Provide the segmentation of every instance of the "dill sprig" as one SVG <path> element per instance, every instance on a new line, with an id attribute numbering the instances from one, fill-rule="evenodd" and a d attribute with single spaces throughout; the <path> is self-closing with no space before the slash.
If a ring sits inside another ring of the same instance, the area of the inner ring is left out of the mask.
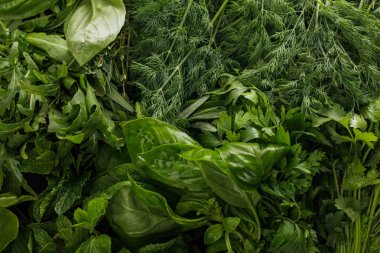
<path id="1" fill-rule="evenodd" d="M 208 4 L 204 1 L 189 0 L 185 1 L 152 1 L 145 0 L 133 2 L 131 13 L 133 19 L 131 23 L 134 33 L 132 54 L 134 61 L 130 67 L 135 78 L 135 83 L 142 91 L 142 104 L 149 115 L 159 118 L 170 120 L 170 118 L 175 117 L 183 102 L 194 96 L 198 96 L 212 88 L 218 77 L 227 70 L 226 66 L 234 64 L 226 59 L 214 40 L 219 24 L 228 1 L 218 5 L 220 8 L 210 13 Z"/>
<path id="2" fill-rule="evenodd" d="M 341 104 L 346 110 L 357 110 L 378 95 L 380 75 L 379 67 L 380 43 L 379 2 L 369 0 L 356 1 L 336 0 L 303 0 L 299 1 L 285 0 L 233 0 L 229 1 L 203 0 L 180 0 L 176 1 L 164 0 L 135 0 L 130 4 L 131 28 L 132 32 L 131 47 L 131 77 L 137 87 L 141 90 L 143 107 L 148 115 L 171 121 L 184 102 L 213 88 L 218 77 L 224 73 L 238 74 L 240 81 L 247 86 L 256 86 L 264 91 L 272 102 L 278 105 L 300 106 L 305 114 L 314 114 L 320 108 L 333 102 Z"/>

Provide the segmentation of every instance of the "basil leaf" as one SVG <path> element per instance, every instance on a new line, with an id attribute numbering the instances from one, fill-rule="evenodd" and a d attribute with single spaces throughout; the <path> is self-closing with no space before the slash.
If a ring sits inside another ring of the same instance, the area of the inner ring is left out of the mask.
<path id="1" fill-rule="evenodd" d="M 220 155 L 230 171 L 234 175 L 241 186 L 250 189 L 257 186 L 261 181 L 268 174 L 270 169 L 284 156 L 288 149 L 285 145 L 249 143 L 228 143 L 218 149 Z"/>
<path id="2" fill-rule="evenodd" d="M 0 252 L 6 248 L 9 243 L 16 239 L 18 232 L 19 225 L 17 216 L 15 215 L 10 211 L 2 207 L 0 207 Z"/>
<path id="3" fill-rule="evenodd" d="M 116 232 L 123 238 L 146 238 L 151 237 L 155 238 L 175 231 L 179 231 L 181 227 L 185 229 L 191 229 L 199 227 L 205 224 L 205 218 L 189 219 L 181 217 L 174 213 L 163 196 L 157 193 L 145 189 L 130 180 L 131 181 L 118 191 L 109 202 L 109 206 L 107 214 L 108 220 L 115 232 Z"/>
<path id="4" fill-rule="evenodd" d="M 65 22 L 64 31 L 70 51 L 81 66 L 83 65 L 91 59 L 114 40 L 124 24 L 126 12 L 123 1 L 119 0 L 84 0 Z"/>
<path id="5" fill-rule="evenodd" d="M 195 147 L 199 146 L 199 144 L 189 136 L 187 134 L 173 126 L 158 120 L 150 118 L 143 118 L 122 123 L 122 127 L 126 140 L 128 148 L 132 161 L 135 162 L 138 160 L 137 155 L 143 152 L 148 151 L 153 148 L 165 144 L 169 144 L 173 143 L 193 145 Z"/>
<path id="6" fill-rule="evenodd" d="M 141 166 L 139 171 L 140 171 L 146 176 L 150 178 L 161 182 L 170 186 L 193 191 L 204 191 L 208 189 L 207 184 L 203 177 L 199 166 L 194 162 L 185 160 L 178 155 L 181 153 L 195 148 L 194 146 L 181 144 L 166 144 L 155 148 L 147 152 L 140 154 L 139 157 L 145 166 Z"/>
<path id="7" fill-rule="evenodd" d="M 224 229 L 222 225 L 220 224 L 216 224 L 207 228 L 204 235 L 204 242 L 207 246 L 207 244 L 211 244 L 216 242 L 220 239 L 221 239 L 224 233 Z"/>
<path id="8" fill-rule="evenodd" d="M 202 173 L 206 181 L 214 193 L 215 193 L 222 199 L 233 206 L 245 208 L 249 208 L 249 200 L 245 192 L 241 189 L 239 185 L 235 183 L 228 171 L 226 170 L 225 165 L 222 161 L 218 153 L 212 150 L 204 149 L 195 149 L 183 153 L 181 156 L 186 159 L 192 161 L 197 161 L 197 162 L 201 168 Z"/>

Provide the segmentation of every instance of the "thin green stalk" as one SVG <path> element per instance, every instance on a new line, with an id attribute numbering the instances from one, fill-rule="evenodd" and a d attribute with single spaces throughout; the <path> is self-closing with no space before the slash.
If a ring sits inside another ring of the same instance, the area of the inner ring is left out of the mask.
<path id="1" fill-rule="evenodd" d="M 189 13 L 192 5 L 193 4 L 193 0 L 190 0 L 188 4 L 186 9 L 179 26 L 177 27 L 177 31 L 178 30 L 182 29 Z M 176 39 L 174 39 L 168 51 L 166 56 L 165 61 L 166 62 L 170 54 L 171 54 L 176 42 Z"/>
<path id="2" fill-rule="evenodd" d="M 334 161 L 333 166 L 333 173 L 335 185 L 336 193 L 337 191 L 337 196 L 340 197 L 339 184 L 337 176 L 336 169 L 335 170 L 336 162 L 338 161 Z"/>
<path id="3" fill-rule="evenodd" d="M 359 215 L 355 221 L 355 228 L 354 247 L 354 253 L 360 253 L 361 234 L 361 216 Z"/>
<path id="4" fill-rule="evenodd" d="M 174 76 L 180 69 L 182 66 L 186 61 L 193 51 L 194 50 L 192 50 L 187 53 L 187 54 L 182 60 L 174 69 L 172 73 L 170 75 L 165 81 L 161 87 L 160 90 L 163 90 L 164 88 L 170 81 Z"/>
<path id="5" fill-rule="evenodd" d="M 273 207 L 267 200 L 263 199 L 261 199 L 260 202 L 270 209 L 273 213 L 275 213 L 276 216 L 279 216 L 280 214 L 280 212 Z"/>
<path id="6" fill-rule="evenodd" d="M 361 9 L 364 4 L 364 0 L 361 0 L 359 5 L 359 9 Z"/>
<path id="7" fill-rule="evenodd" d="M 244 196 L 247 201 L 248 208 L 252 213 L 256 221 L 257 229 L 257 241 L 259 241 L 261 236 L 261 227 L 260 220 L 258 216 L 257 212 L 255 208 L 252 204 L 248 199 L 249 199 L 245 193 L 244 195 L 246 196 Z"/>
<path id="8" fill-rule="evenodd" d="M 230 240 L 229 235 L 230 234 L 226 232 L 225 235 L 225 240 L 228 252 L 229 253 L 233 253 L 233 251 Z"/>
<path id="9" fill-rule="evenodd" d="M 369 220 L 366 232 L 365 233 L 364 239 L 363 242 L 362 253 L 365 253 L 366 251 L 367 244 L 372 226 L 373 220 L 374 222 L 374 217 L 378 202 L 379 202 L 380 194 L 380 185 L 377 185 L 375 188 L 375 193 L 373 198 L 371 201 L 370 212 L 369 216 Z"/>
<path id="10" fill-rule="evenodd" d="M 230 0 L 225 0 L 220 8 L 213 18 L 210 23 L 210 25 L 211 29 L 214 25 L 214 24 L 216 21 L 221 15 L 224 11 L 224 10 L 226 7 L 229 1 Z"/>

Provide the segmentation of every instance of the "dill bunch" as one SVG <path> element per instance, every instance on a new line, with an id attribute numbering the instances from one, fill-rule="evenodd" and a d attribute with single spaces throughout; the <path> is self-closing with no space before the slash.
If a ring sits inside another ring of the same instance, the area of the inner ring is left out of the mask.
<path id="1" fill-rule="evenodd" d="M 300 106 L 305 114 L 312 115 L 329 104 L 338 103 L 348 110 L 358 110 L 378 96 L 380 77 L 379 65 L 380 45 L 380 37 L 379 2 L 367 0 L 356 1 L 336 0 L 303 0 L 299 1 L 287 0 L 226 0 L 222 1 L 212 0 L 134 0 L 129 3 L 130 55 L 131 62 L 130 79 L 141 92 L 141 105 L 147 115 L 173 122 L 183 103 L 213 88 L 216 81 L 222 73 L 236 74 L 245 86 L 255 86 L 264 91 L 273 104 L 291 107 Z"/>
<path id="2" fill-rule="evenodd" d="M 380 78 L 379 65 L 379 47 L 380 23 L 375 14 L 376 6 L 376 1 L 346 1 L 342 0 L 332 1 L 300 1 L 278 0 L 273 1 L 251 0 L 246 1 L 236 0 L 227 7 L 226 12 L 227 19 L 220 31 L 218 41 L 229 57 L 241 63 L 240 79 L 243 84 L 257 86 L 264 91 L 274 103 L 287 105 L 291 107 L 300 106 L 305 113 L 314 114 L 320 107 L 333 102 L 341 104 L 348 110 L 357 110 L 378 95 Z"/>
<path id="3" fill-rule="evenodd" d="M 132 36 L 132 44 L 131 57 L 133 61 L 131 65 L 131 72 L 136 86 L 140 89 L 142 94 L 141 103 L 148 115 L 170 121 L 177 113 L 184 102 L 190 98 L 198 96 L 212 88 L 218 77 L 230 67 L 236 65 L 233 61 L 229 61 L 217 45 L 214 40 L 221 12 L 211 9 L 212 4 L 204 1 L 190 0 L 175 1 L 165 0 L 154 1 L 148 0 L 131 1 L 130 9 Z M 216 16 L 212 16 L 213 12 Z"/>

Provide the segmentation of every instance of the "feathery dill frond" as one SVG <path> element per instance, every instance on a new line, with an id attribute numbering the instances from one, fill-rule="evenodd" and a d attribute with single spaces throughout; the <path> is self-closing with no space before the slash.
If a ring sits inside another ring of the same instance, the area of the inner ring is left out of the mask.
<path id="1" fill-rule="evenodd" d="M 190 0 L 174 1 L 151 1 L 143 0 L 136 3 L 136 8 L 132 12 L 133 27 L 135 35 L 132 54 L 135 60 L 131 68 L 132 73 L 140 88 L 144 87 L 142 94 L 143 98 L 142 103 L 149 115 L 168 120 L 175 115 L 180 109 L 183 101 L 195 95 L 197 96 L 209 90 L 220 75 L 226 71 L 223 55 L 213 42 L 213 32 L 216 30 L 211 27 L 211 19 L 207 3 L 203 1 Z"/>

